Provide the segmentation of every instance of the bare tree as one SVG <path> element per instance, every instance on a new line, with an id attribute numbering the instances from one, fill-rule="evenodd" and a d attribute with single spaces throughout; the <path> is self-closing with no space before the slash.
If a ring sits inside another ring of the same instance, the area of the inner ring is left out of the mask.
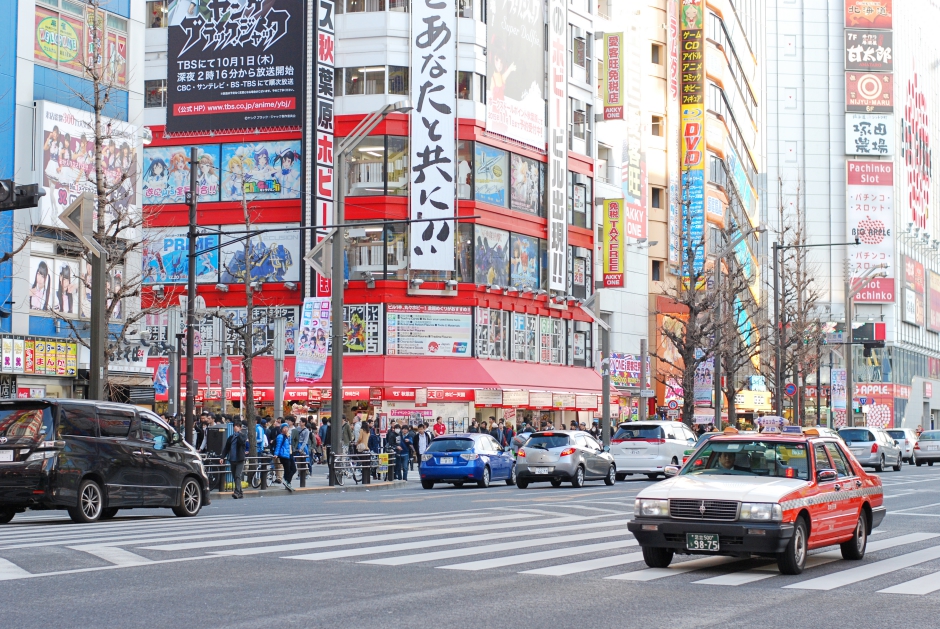
<path id="1" fill-rule="evenodd" d="M 717 292 L 708 288 L 710 273 L 705 269 L 705 231 L 703 223 L 700 236 L 690 236 L 698 228 L 690 211 L 692 203 L 687 197 L 685 181 L 691 171 L 684 171 L 682 179 L 683 234 L 684 232 L 680 276 L 677 282 L 665 290 L 664 294 L 672 303 L 672 308 L 659 310 L 654 314 L 664 317 L 660 332 L 665 343 L 658 343 L 650 354 L 669 368 L 669 373 L 657 379 L 676 377 L 681 381 L 683 390 L 682 421 L 689 425 L 693 422 L 695 404 L 694 393 L 696 370 L 714 355 L 716 322 L 713 313 L 717 298 Z"/>

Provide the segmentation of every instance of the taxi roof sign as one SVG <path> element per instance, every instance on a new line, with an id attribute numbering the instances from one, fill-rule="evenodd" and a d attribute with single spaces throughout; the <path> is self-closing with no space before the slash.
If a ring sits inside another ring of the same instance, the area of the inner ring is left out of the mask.
<path id="1" fill-rule="evenodd" d="M 802 427 L 797 425 L 792 425 L 788 426 L 784 426 L 781 431 L 786 434 L 797 434 L 802 435 L 803 431 Z"/>

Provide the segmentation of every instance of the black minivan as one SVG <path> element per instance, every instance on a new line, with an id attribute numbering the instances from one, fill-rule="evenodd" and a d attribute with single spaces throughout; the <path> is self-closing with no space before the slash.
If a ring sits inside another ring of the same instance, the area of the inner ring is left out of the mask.
<path id="1" fill-rule="evenodd" d="M 66 509 L 74 522 L 88 522 L 113 518 L 119 509 L 169 507 L 179 517 L 195 516 L 209 500 L 208 479 L 198 452 L 154 413 L 131 405 L 70 399 L 19 399 L 0 401 L 0 523 L 7 523 L 26 509 Z"/>

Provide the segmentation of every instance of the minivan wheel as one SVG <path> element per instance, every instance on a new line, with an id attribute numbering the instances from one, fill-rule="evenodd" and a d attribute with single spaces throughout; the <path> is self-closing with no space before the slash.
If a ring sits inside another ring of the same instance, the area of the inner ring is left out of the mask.
<path id="1" fill-rule="evenodd" d="M 107 520 L 112 519 L 115 517 L 119 510 L 118 508 L 106 508 L 102 510 L 101 520 Z"/>
<path id="2" fill-rule="evenodd" d="M 68 513 L 71 519 L 77 523 L 89 523 L 94 522 L 100 519 L 103 511 L 103 496 L 100 486 L 94 481 L 90 480 L 86 480 L 81 483 L 78 492 L 78 505 L 68 509 Z"/>
<path id="3" fill-rule="evenodd" d="M 4 509 L 0 511 L 0 524 L 4 524 L 9 523 L 13 519 L 17 512 L 13 509 Z"/>
<path id="4" fill-rule="evenodd" d="M 198 483 L 195 479 L 190 477 L 184 480 L 181 490 L 180 500 L 180 504 L 173 508 L 173 513 L 179 517 L 191 517 L 197 515 L 201 508 L 202 502 L 202 496 L 201 489 Z"/>

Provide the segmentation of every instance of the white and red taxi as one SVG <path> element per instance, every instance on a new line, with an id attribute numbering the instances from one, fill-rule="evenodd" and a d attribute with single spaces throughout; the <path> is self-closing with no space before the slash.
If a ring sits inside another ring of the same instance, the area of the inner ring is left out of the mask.
<path id="1" fill-rule="evenodd" d="M 783 574 L 801 574 L 810 550 L 839 543 L 844 559 L 863 559 L 870 532 L 882 522 L 885 514 L 881 478 L 867 474 L 839 439 L 819 436 L 812 429 L 803 434 L 762 433 L 720 435 L 703 442 L 682 468 L 666 468 L 668 479 L 641 491 L 636 498 L 634 518 L 627 526 L 641 545 L 645 562 L 651 567 L 668 567 L 675 553 L 775 557 Z"/>

